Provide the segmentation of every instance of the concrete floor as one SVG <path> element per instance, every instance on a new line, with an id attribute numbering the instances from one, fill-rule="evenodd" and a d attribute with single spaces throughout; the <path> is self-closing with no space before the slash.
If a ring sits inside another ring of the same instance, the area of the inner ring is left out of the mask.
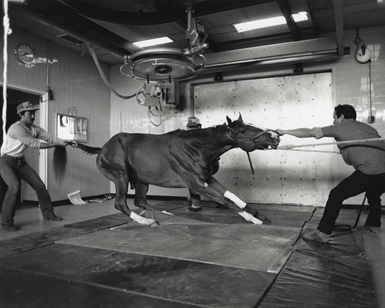
<path id="1" fill-rule="evenodd" d="M 16 237 L 63 226 L 67 224 L 79 222 L 108 215 L 117 213 L 113 206 L 111 200 L 103 203 L 89 203 L 82 205 L 64 205 L 55 207 L 55 211 L 56 215 L 65 218 L 60 222 L 44 221 L 41 216 L 39 209 L 36 207 L 25 207 L 20 209 L 16 212 L 15 223 L 21 227 L 17 232 L 10 232 L 0 231 L 0 241 Z M 376 235 L 367 234 L 363 231 L 363 237 L 365 252 L 371 264 L 375 288 L 378 301 L 378 307 L 385 308 L 385 268 L 384 264 L 385 256 L 385 230 L 382 234 Z M 128 202 L 130 209 L 136 209 L 133 205 L 133 200 L 129 199 Z M 359 225 L 362 225 L 366 217 L 366 214 L 362 214 Z M 152 200 L 150 204 L 156 204 L 165 201 L 156 201 Z M 385 218 L 382 216 L 382 222 L 385 226 Z"/>

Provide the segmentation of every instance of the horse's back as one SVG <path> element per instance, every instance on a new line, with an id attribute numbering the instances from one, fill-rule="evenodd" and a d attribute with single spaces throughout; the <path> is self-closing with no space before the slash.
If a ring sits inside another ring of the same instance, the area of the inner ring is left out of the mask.
<path id="1" fill-rule="evenodd" d="M 170 178 L 178 178 L 175 185 L 181 186 L 179 177 L 175 174 L 173 166 L 173 156 L 170 152 L 171 144 L 177 139 L 181 139 L 179 130 L 168 133 L 159 135 L 151 134 L 129 133 L 119 133 L 115 135 L 103 146 L 102 151 L 98 159 L 98 166 L 102 168 L 127 170 L 138 179 L 144 182 L 161 186 L 165 185 L 169 185 Z"/>
<path id="2" fill-rule="evenodd" d="M 148 151 L 153 153 L 159 151 L 163 152 L 168 149 L 169 143 L 177 139 L 181 138 L 181 133 L 177 130 L 164 134 L 155 135 L 157 134 L 131 133 L 119 133 L 115 135 L 103 146 L 109 149 L 113 148 L 116 149 L 120 148 L 132 151 L 143 151 L 139 154 L 144 154 Z"/>

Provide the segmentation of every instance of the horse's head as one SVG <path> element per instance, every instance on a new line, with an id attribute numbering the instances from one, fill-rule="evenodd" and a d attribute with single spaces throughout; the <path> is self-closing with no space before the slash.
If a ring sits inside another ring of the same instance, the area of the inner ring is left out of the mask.
<path id="1" fill-rule="evenodd" d="M 263 130 L 250 125 L 245 124 L 242 119 L 241 114 L 237 120 L 233 121 L 228 117 L 227 118 L 228 126 L 230 130 L 231 135 L 234 141 L 238 147 L 247 152 L 253 151 L 257 149 L 266 149 L 270 147 L 276 149 L 280 141 L 278 133 L 274 131 L 270 130 Z"/>

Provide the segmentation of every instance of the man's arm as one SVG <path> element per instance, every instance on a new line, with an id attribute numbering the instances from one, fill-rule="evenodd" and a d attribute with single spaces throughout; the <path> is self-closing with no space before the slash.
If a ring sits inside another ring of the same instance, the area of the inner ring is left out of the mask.
<path id="1" fill-rule="evenodd" d="M 307 128 L 297 128 L 299 129 L 283 130 L 279 129 L 275 130 L 277 131 L 279 135 L 285 135 L 285 134 L 294 136 L 300 138 L 308 138 L 310 137 L 319 138 L 319 136 L 317 133 L 317 128 L 311 128 L 313 129 Z"/>
<path id="2" fill-rule="evenodd" d="M 67 144 L 64 140 L 58 139 L 54 142 L 50 143 L 41 142 L 40 145 L 40 149 L 46 149 L 55 147 L 59 147 L 60 146 L 65 147 Z"/>

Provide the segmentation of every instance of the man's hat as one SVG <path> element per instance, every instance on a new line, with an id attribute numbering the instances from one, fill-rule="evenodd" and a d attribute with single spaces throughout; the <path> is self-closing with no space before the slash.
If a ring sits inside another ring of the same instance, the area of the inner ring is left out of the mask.
<path id="1" fill-rule="evenodd" d="M 19 113 L 25 111 L 32 111 L 39 110 L 39 108 L 38 107 L 34 107 L 30 102 L 24 102 L 20 104 L 17 107 L 17 113 Z"/>
<path id="2" fill-rule="evenodd" d="M 195 117 L 190 117 L 189 116 L 188 121 L 187 127 L 190 128 L 195 127 L 193 128 L 197 127 L 201 127 L 201 125 L 199 119 Z"/>

